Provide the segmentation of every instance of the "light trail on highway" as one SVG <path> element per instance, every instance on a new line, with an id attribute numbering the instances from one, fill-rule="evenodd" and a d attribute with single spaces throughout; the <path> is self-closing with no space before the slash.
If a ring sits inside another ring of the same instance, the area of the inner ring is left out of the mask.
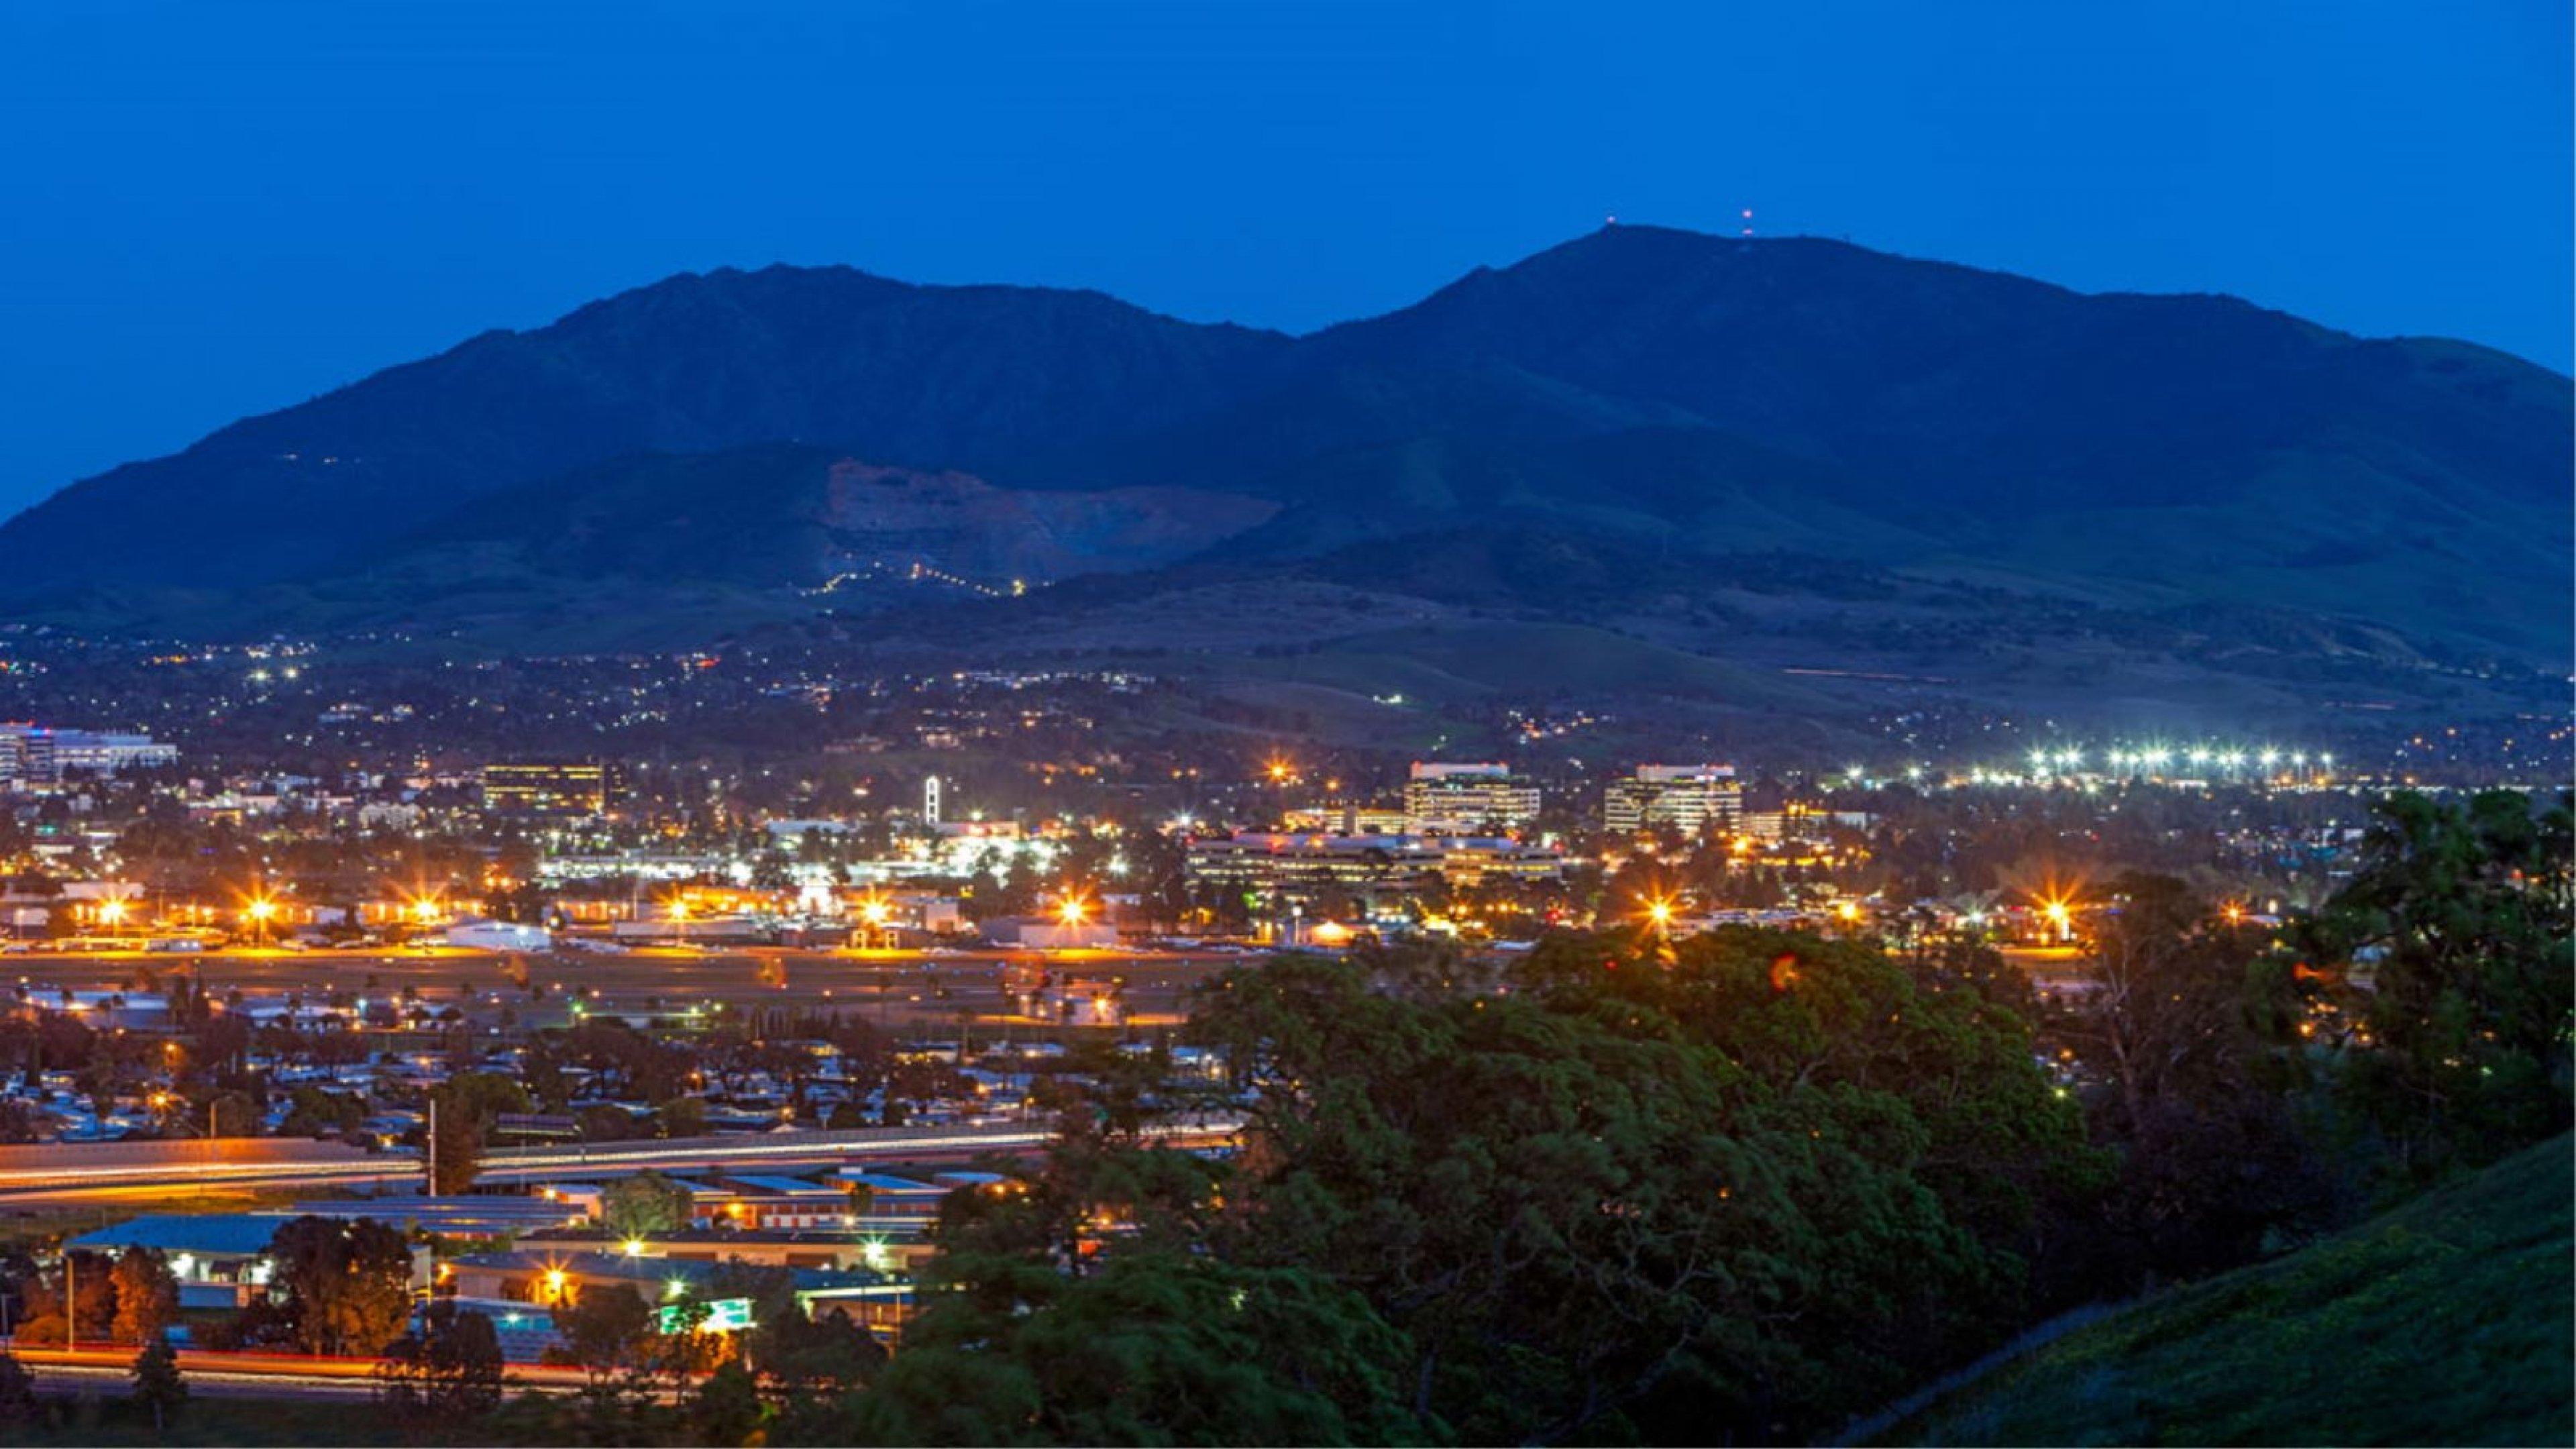
<path id="1" fill-rule="evenodd" d="M 119 1200 L 140 1188 L 194 1186 L 249 1190 L 363 1186 L 417 1181 L 424 1169 L 411 1155 L 346 1155 L 355 1149 L 266 1139 L 201 1139 L 175 1142 L 87 1144 L 0 1148 L 0 1205 L 17 1207 Z M 485 1157 L 477 1182 L 507 1184 L 625 1176 L 644 1170 L 679 1171 L 727 1167 L 829 1166 L 868 1160 L 926 1160 L 1033 1154 L 1055 1140 L 1053 1127 L 1028 1124 L 990 1124 L 950 1128 L 879 1128 L 730 1135 L 563 1147 L 501 1148 Z M 1147 1136 L 1184 1150 L 1225 1147 L 1242 1127 L 1240 1117 L 1222 1115 L 1147 1125 Z"/>

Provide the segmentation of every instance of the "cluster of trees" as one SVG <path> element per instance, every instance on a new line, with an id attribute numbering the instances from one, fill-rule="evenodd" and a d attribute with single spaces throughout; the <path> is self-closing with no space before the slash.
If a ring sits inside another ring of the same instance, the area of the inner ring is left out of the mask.
<path id="1" fill-rule="evenodd" d="M 40 1271 L 32 1258 L 18 1252 L 0 1261 L 0 1309 L 15 1327 L 16 1341 L 31 1345 L 63 1345 L 74 1335 L 82 1344 L 145 1344 L 178 1320 L 177 1281 L 163 1254 L 153 1248 L 130 1247 L 113 1256 L 90 1250 L 67 1251 L 50 1272 Z"/>
<path id="2" fill-rule="evenodd" d="M 885 1363 L 885 1353 L 867 1331 L 837 1309 L 810 1317 L 797 1302 L 790 1273 L 730 1262 L 720 1266 L 686 1294 L 655 1307 L 627 1286 L 589 1286 L 554 1317 L 565 1344 L 550 1357 L 584 1369 L 588 1386 L 577 1396 L 518 1400 L 484 1427 L 515 1443 L 736 1444 L 751 1442 L 823 1442 L 833 1428 L 830 1407 L 860 1396 Z M 749 1300 L 753 1327 L 719 1335 L 704 1328 L 710 1305 L 728 1299 Z"/>
<path id="3" fill-rule="evenodd" d="M 0 1319 L 16 1326 L 12 1346 L 64 1346 L 76 1337 L 80 1347 L 136 1346 L 131 1372 L 133 1401 L 151 1414 L 156 1435 L 184 1405 L 189 1394 L 167 1334 L 179 1317 L 177 1280 L 161 1252 L 136 1245 L 112 1257 L 83 1249 L 67 1252 L 51 1273 L 42 1272 L 25 1252 L 13 1252 L 0 1262 Z M 0 1350 L 0 1441 L 46 1422 L 44 1407 L 36 1396 L 34 1378 L 14 1355 Z"/>
<path id="4" fill-rule="evenodd" d="M 1633 933 L 1555 937 L 1499 976 L 1433 953 L 1392 954 L 1351 965 L 1289 957 L 1231 976 L 1202 1004 L 1195 1030 L 1229 1049 L 1253 1124 L 1239 1160 L 1220 1164 L 1142 1146 L 1133 1124 L 1182 1100 L 1164 1083 L 1095 1092 L 1045 1171 L 1025 1185 L 950 1199 L 926 1309 L 870 1392 L 841 1400 L 830 1423 L 842 1442 L 1782 1440 L 1824 1434 L 2062 1307 L 2276 1252 L 2407 1190 L 2568 1129 L 2572 1088 L 2569 811 L 2501 793 L 2460 802 L 2402 798 L 2383 811 L 2348 887 L 2285 933 L 2254 932 L 2171 877 L 2131 876 L 2099 950 L 2100 990 L 2050 1005 L 1988 951 L 1924 946 L 1893 958 L 1870 945 L 1741 929 L 1667 944 Z"/>
<path id="5" fill-rule="evenodd" d="M 400 1230 L 369 1218 L 343 1219 L 307 1215 L 291 1219 L 278 1228 L 268 1249 L 273 1268 L 272 1287 L 283 1292 L 254 1302 L 233 1319 L 208 1331 L 210 1347 L 233 1349 L 277 1347 L 327 1355 L 377 1355 L 406 1334 L 412 1306 L 413 1245 Z"/>
<path id="6" fill-rule="evenodd" d="M 929 1304 L 871 1391 L 840 1404 L 837 1432 L 860 1442 L 1313 1442 L 1783 1439 L 1821 1432 L 2026 1322 L 2051 1231 L 2109 1172 L 2073 1104 L 2035 1064 L 2029 1027 L 1973 990 L 1932 988 L 1872 947 L 1771 933 L 1730 932 L 1663 946 L 1634 936 L 1555 937 L 1498 982 L 1436 953 L 1381 956 L 1370 975 L 1337 962 L 1287 957 L 1230 977 L 1202 1003 L 1196 1030 L 1230 1050 L 1252 1119 L 1247 1150 L 1231 1164 L 1144 1148 L 1132 1129 L 1152 1108 L 1178 1105 L 1168 1085 L 1093 1103 L 1044 1172 L 1023 1186 L 950 1199 Z"/>
<path id="7" fill-rule="evenodd" d="M 951 1194 L 919 1315 L 892 1361 L 847 1317 L 807 1318 L 782 1275 L 731 1265 L 660 1310 L 627 1289 L 587 1290 L 557 1319 L 589 1392 L 503 1405 L 491 1325 L 450 1305 L 409 1324 L 409 1245 L 381 1224 L 298 1218 L 277 1235 L 282 1300 L 244 1314 L 237 1339 L 387 1356 L 386 1391 L 429 1423 L 506 1440 L 643 1443 L 1784 1441 L 1826 1435 L 2064 1307 L 2271 1254 L 2408 1192 L 2568 1130 L 2576 1084 L 2576 834 L 2568 805 L 2505 794 L 2389 802 L 2344 889 L 2284 929 L 2257 929 L 2170 875 L 2116 879 L 2089 991 L 2046 1001 L 1990 950 L 1916 938 L 1903 949 L 1744 928 L 1669 942 L 1642 930 L 1553 935 L 1508 967 L 1419 946 L 1337 962 L 1289 955 L 1230 974 L 1204 994 L 1190 1031 L 1232 1063 L 1230 1082 L 1182 1084 L 1162 1053 L 1084 1052 L 1077 1091 L 1055 1083 L 1067 1134 L 1035 1175 Z M 1247 1114 L 1245 1150 L 1221 1161 L 1153 1147 L 1150 1121 L 1204 1104 Z M 441 1123 L 472 1151 L 482 1124 L 531 1100 L 520 1082 L 462 1073 L 440 1089 Z M 79 1265 L 82 1335 L 158 1331 L 124 1316 L 126 1261 Z M 618 1231 L 664 1231 L 688 1211 L 677 1186 L 639 1176 L 605 1205 Z M 608 1027 L 546 1044 L 558 1064 L 652 1076 L 631 1032 Z M 777 1073 L 763 1043 L 828 1023 L 754 1023 L 714 1070 Z M 715 1336 L 695 1316 L 729 1296 L 755 1301 L 754 1330 Z"/>
<path id="8" fill-rule="evenodd" d="M 2042 1011 L 2043 1037 L 2073 1057 L 2096 1139 L 2116 1150 L 2118 1172 L 2095 1218 L 2094 1248 L 2077 1275 L 2095 1285 L 2137 1284 L 2231 1267 L 2342 1225 L 2437 1181 L 2569 1130 L 2575 1081 L 2576 965 L 2570 953 L 2571 825 L 2565 799 L 2539 809 L 2522 793 L 2493 792 L 2463 799 L 2400 795 L 2381 808 L 2346 886 L 2278 934 L 2243 924 L 2171 877 L 2129 876 L 2112 885 L 2121 907 L 2096 943 L 2096 991 Z"/>

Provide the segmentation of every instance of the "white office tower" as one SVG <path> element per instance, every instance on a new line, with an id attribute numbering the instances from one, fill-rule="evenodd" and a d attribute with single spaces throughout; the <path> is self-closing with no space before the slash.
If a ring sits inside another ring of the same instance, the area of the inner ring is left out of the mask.
<path id="1" fill-rule="evenodd" d="M 1532 823 L 1540 812 L 1541 796 L 1537 786 L 1513 779 L 1505 763 L 1413 763 L 1404 797 L 1407 833 L 1422 835 L 1469 835 L 1520 829 Z"/>
<path id="2" fill-rule="evenodd" d="M 1631 834 L 1650 828 L 1669 827 L 1691 837 L 1712 826 L 1731 829 L 1741 816 L 1742 794 L 1732 766 L 1704 764 L 1700 765 L 1640 765 L 1630 778 L 1613 781 L 1605 791 L 1604 826 L 1609 832 Z"/>

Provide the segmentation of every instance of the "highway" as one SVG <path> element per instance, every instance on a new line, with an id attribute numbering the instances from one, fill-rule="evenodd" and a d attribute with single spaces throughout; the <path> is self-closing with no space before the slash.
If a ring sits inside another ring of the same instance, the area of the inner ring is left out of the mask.
<path id="1" fill-rule="evenodd" d="M 420 1183 L 421 1163 L 407 1154 L 370 1155 L 336 1144 L 257 1137 L 149 1142 L 0 1147 L 0 1208 L 32 1208 L 119 1201 L 181 1185 L 252 1190 L 330 1189 Z M 498 1185 L 622 1177 L 649 1168 L 667 1172 L 718 1170 L 809 1170 L 862 1162 L 963 1162 L 987 1155 L 1022 1156 L 1041 1150 L 1054 1135 L 1045 1123 L 1002 1123 L 965 1126 L 781 1132 L 499 1149 L 487 1154 L 477 1182 Z M 1149 1130 L 1177 1147 L 1224 1147 L 1240 1127 L 1239 1119 L 1225 1117 L 1157 1125 Z"/>
<path id="2" fill-rule="evenodd" d="M 275 1353 L 220 1353 L 203 1350 L 180 1350 L 177 1360 L 193 1396 L 313 1400 L 367 1400 L 375 1396 L 378 1360 Z M 131 1389 L 133 1350 L 123 1347 L 76 1350 L 13 1346 L 12 1353 L 33 1373 L 39 1393 L 67 1393 L 91 1388 L 118 1394 Z M 515 1363 L 508 1368 L 506 1383 L 511 1389 L 569 1393 L 587 1382 L 581 1370 Z"/>

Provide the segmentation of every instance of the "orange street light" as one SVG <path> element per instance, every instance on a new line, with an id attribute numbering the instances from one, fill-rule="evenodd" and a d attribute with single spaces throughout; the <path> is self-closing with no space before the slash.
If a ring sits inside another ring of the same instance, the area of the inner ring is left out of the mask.
<path id="1" fill-rule="evenodd" d="M 2050 899 L 2043 904 L 2043 915 L 2056 930 L 2059 941 L 2063 942 L 2071 937 L 2071 912 L 2068 902 L 2062 899 Z"/>

